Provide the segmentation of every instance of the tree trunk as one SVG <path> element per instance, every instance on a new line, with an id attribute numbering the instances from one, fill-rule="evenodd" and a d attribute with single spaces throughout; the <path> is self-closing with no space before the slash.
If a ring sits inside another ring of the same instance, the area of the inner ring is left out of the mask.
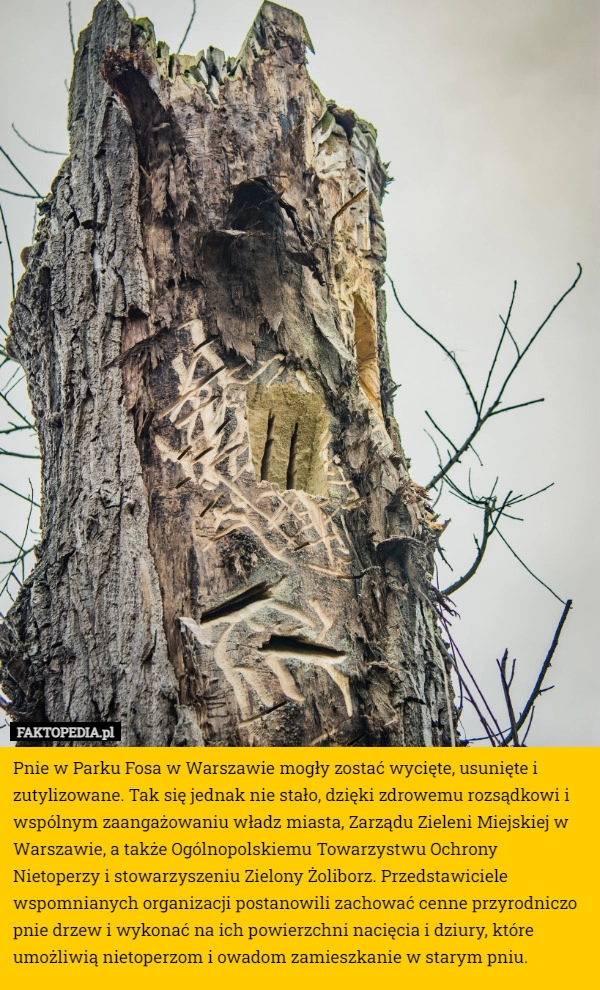
<path id="1" fill-rule="evenodd" d="M 449 672 L 432 605 L 432 552 L 440 529 L 423 493 L 409 478 L 392 409 L 383 294 L 385 243 L 380 206 L 387 179 L 371 125 L 324 99 L 305 71 L 305 47 L 311 43 L 300 15 L 269 2 L 264 3 L 236 60 L 211 47 L 197 57 L 170 54 L 146 19 L 130 20 L 117 0 L 100 0 L 77 51 L 70 106 L 71 152 L 42 207 L 43 216 L 14 307 L 9 345 L 26 372 L 40 436 L 43 478 L 42 536 L 37 565 L 0 631 L 3 682 L 12 715 L 26 720 L 120 720 L 127 745 L 453 745 L 454 715 Z"/>

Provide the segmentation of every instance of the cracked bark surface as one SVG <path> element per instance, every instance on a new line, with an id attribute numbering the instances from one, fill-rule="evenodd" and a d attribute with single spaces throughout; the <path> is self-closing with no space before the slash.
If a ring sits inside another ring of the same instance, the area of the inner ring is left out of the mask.
<path id="1" fill-rule="evenodd" d="M 311 43 L 300 15 L 271 3 L 263 4 L 236 59 L 211 48 L 197 56 L 171 55 L 146 19 L 131 20 L 117 0 L 101 0 L 79 42 L 70 101 L 71 152 L 52 186 L 14 306 L 9 346 L 25 369 L 40 436 L 43 478 L 42 536 L 37 565 L 0 630 L 1 679 L 15 716 L 34 720 L 121 720 L 124 745 L 453 745 L 453 698 L 429 589 L 432 551 L 440 529 L 423 493 L 409 478 L 391 403 L 383 286 L 385 242 L 380 206 L 387 179 L 372 126 L 324 98 L 306 73 L 305 50 Z"/>

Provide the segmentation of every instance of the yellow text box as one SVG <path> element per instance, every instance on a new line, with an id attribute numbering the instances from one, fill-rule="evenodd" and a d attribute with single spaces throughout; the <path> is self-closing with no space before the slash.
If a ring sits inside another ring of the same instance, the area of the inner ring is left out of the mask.
<path id="1" fill-rule="evenodd" d="M 556 986 L 569 979 L 591 977 L 598 894 L 598 749 L 361 749 L 174 749 L 26 748 L 0 750 L 3 793 L 1 828 L 2 858 L 0 964 L 7 980 L 43 980 L 46 987 L 128 985 L 133 978 L 162 987 L 167 972 L 183 988 L 243 979 L 248 987 L 344 985 L 359 988 L 374 977 L 383 986 L 480 988 Z"/>

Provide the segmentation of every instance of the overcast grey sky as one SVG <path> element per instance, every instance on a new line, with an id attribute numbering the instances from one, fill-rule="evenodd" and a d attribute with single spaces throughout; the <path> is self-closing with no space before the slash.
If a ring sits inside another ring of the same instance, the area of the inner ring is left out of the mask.
<path id="1" fill-rule="evenodd" d="M 494 421 L 477 446 L 484 468 L 471 458 L 473 485 L 482 496 L 499 474 L 499 490 L 527 493 L 555 481 L 553 489 L 523 506 L 525 523 L 506 522 L 503 532 L 530 567 L 563 598 L 575 599 L 549 682 L 557 687 L 540 702 L 529 743 L 533 745 L 598 745 L 600 683 L 595 624 L 598 590 L 598 409 L 597 398 L 599 277 L 598 128 L 600 4 L 594 0 L 370 0 L 303 0 L 295 6 L 305 19 L 316 50 L 308 69 L 323 93 L 377 125 L 381 153 L 395 179 L 384 204 L 389 253 L 388 269 L 408 310 L 455 352 L 476 388 L 483 379 L 516 278 L 519 282 L 513 330 L 523 342 L 575 277 L 577 261 L 584 266 L 583 280 L 545 331 L 507 395 L 507 405 L 544 395 L 546 402 Z M 71 56 L 66 4 L 59 0 L 25 0 L 3 7 L 0 141 L 44 194 L 61 160 L 29 151 L 11 131 L 11 121 L 31 142 L 57 150 L 67 150 L 65 79 L 70 76 Z M 507 648 L 519 659 L 518 700 L 524 699 L 549 645 L 562 606 L 518 565 L 500 541 L 492 544 L 476 578 L 454 597 L 462 618 L 452 628 L 461 650 L 501 708 L 493 661 Z M 388 292 L 388 334 L 395 380 L 401 384 L 395 408 L 415 481 L 426 483 L 435 471 L 435 452 L 424 431 L 426 408 L 455 440 L 461 440 L 472 424 L 464 390 L 448 361 L 400 314 Z M 202 5 L 184 48 L 191 53 L 212 44 L 236 54 L 256 12 L 257 0 L 223 0 L 222 4 Z M 480 523 L 448 495 L 437 506 L 444 518 L 453 518 L 442 543 L 457 575 L 469 568 Z M 136 0 L 136 14 L 153 19 L 157 34 L 177 50 L 192 8 L 188 0 Z M 16 250 L 31 242 L 32 213 L 29 203 L 1 195 Z M 72 0 L 75 34 L 89 21 L 93 5 L 86 0 Z M 10 300 L 8 271 L 2 255 L 0 283 L 2 323 Z M 0 186 L 24 191 L 20 178 L 1 162 Z M 15 502 L 1 495 L 3 529 L 14 525 Z M 26 484 L 27 465 L 12 460 L 10 479 Z M 442 586 L 453 579 L 447 572 L 441 575 Z"/>

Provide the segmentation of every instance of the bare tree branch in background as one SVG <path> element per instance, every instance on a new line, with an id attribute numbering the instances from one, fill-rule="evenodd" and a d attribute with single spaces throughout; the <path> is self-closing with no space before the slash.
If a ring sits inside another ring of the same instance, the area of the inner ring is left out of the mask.
<path id="1" fill-rule="evenodd" d="M 0 152 L 10 164 L 17 173 L 25 182 L 30 188 L 35 195 L 40 200 L 44 198 L 34 185 L 31 182 L 8 154 L 2 146 L 0 146 Z"/>
<path id="2" fill-rule="evenodd" d="M 455 496 L 483 513 L 483 534 L 480 542 L 474 536 L 477 552 L 473 563 L 463 576 L 440 593 L 444 596 L 451 595 L 466 584 L 477 572 L 487 549 L 489 539 L 495 532 L 525 570 L 564 605 L 564 600 L 527 566 L 498 528 L 500 517 L 513 518 L 507 510 L 519 503 L 545 491 L 550 485 L 526 496 L 513 496 L 511 491 L 500 505 L 494 493 L 498 479 L 489 495 L 482 498 L 474 495 L 469 483 L 470 493 L 463 492 L 449 476 L 466 452 L 471 451 L 482 465 L 481 459 L 472 444 L 487 422 L 495 416 L 543 402 L 543 397 L 507 406 L 502 405 L 503 398 L 513 376 L 545 326 L 562 303 L 578 284 L 583 268 L 578 264 L 576 278 L 554 304 L 524 346 L 520 347 L 509 326 L 516 298 L 517 282 L 513 283 L 512 293 L 506 317 L 500 316 L 502 328 L 479 400 L 454 353 L 436 336 L 419 323 L 401 304 L 393 279 L 387 275 L 396 301 L 401 311 L 421 332 L 435 343 L 451 361 L 463 384 L 475 414 L 475 423 L 467 436 L 460 444 L 456 444 L 426 409 L 425 414 L 436 431 L 449 446 L 444 461 L 438 443 L 432 434 L 426 431 L 436 450 L 438 469 L 428 484 L 424 486 L 426 490 L 438 489 L 433 505 L 437 505 L 445 483 Z M 495 392 L 495 398 L 486 406 L 487 399 L 503 348 L 507 343 L 513 347 L 516 355 Z"/>
<path id="3" fill-rule="evenodd" d="M 447 616 L 438 608 L 438 615 L 447 640 L 438 639 L 450 660 L 458 681 L 459 691 L 459 721 L 462 713 L 464 698 L 472 706 L 485 732 L 484 736 L 465 739 L 463 745 L 486 741 L 492 746 L 523 746 L 531 728 L 536 702 L 543 693 L 552 689 L 543 685 L 559 642 L 560 635 L 572 606 L 572 600 L 568 600 L 565 604 L 548 652 L 540 668 L 533 688 L 518 718 L 515 714 L 515 704 L 512 694 L 517 661 L 513 658 L 510 674 L 507 673 L 508 649 L 505 650 L 501 661 L 496 660 L 499 671 L 509 722 L 509 728 L 501 729 L 497 718 L 480 688 L 472 671 L 462 655 L 453 638 Z M 525 725 L 528 721 L 522 740 L 519 740 L 519 732 Z"/>
<path id="4" fill-rule="evenodd" d="M 37 200 L 38 197 L 32 194 L 28 193 L 22 193 L 7 189 L 3 188 L 0 188 L 0 193 L 5 193 L 5 194 L 20 198 L 25 198 Z"/>
<path id="5" fill-rule="evenodd" d="M 9 586 L 12 579 L 20 586 L 25 582 L 26 572 L 26 558 L 34 549 L 34 544 L 26 548 L 25 544 L 29 535 L 34 533 L 31 524 L 33 509 L 37 504 L 33 497 L 33 487 L 30 479 L 29 483 L 30 495 L 26 500 L 30 503 L 23 537 L 20 543 L 4 531 L 0 530 L 0 534 L 8 540 L 16 549 L 16 553 L 6 560 L 0 560 L 0 567 L 8 568 L 0 578 L 0 597 L 7 591 L 11 599 L 13 599 Z M 16 572 L 20 570 L 21 576 Z"/>
<path id="6" fill-rule="evenodd" d="M 503 327 L 480 399 L 475 399 L 475 393 L 456 357 L 436 336 L 422 326 L 405 308 L 400 300 L 393 280 L 387 275 L 396 301 L 401 310 L 414 325 L 440 348 L 452 362 L 464 385 L 475 413 L 475 424 L 463 443 L 456 444 L 440 429 L 427 412 L 428 417 L 438 431 L 450 445 L 453 452 L 448 451 L 448 459 L 424 488 L 433 489 L 460 459 L 465 452 L 471 448 L 474 440 L 486 423 L 494 416 L 542 402 L 543 398 L 534 399 L 513 405 L 502 407 L 502 399 L 510 381 L 528 352 L 556 310 L 577 285 L 582 273 L 582 266 L 577 264 L 578 273 L 573 282 L 552 307 L 544 319 L 534 332 L 522 350 L 518 346 L 509 328 L 518 282 L 514 282 L 512 296 L 506 318 L 500 316 Z M 508 339 L 516 348 L 516 357 L 500 385 L 492 402 L 484 412 L 486 399 L 502 348 Z"/>
<path id="7" fill-rule="evenodd" d="M 441 591 L 444 597 L 450 596 L 462 587 L 474 576 L 484 557 L 490 536 L 496 533 L 526 571 L 564 605 L 565 601 L 547 584 L 532 571 L 516 553 L 500 531 L 498 525 L 502 516 L 508 519 L 523 521 L 521 517 L 517 517 L 508 510 L 548 490 L 554 483 L 549 484 L 535 492 L 525 495 L 515 495 L 510 490 L 499 505 L 495 491 L 499 479 L 496 478 L 490 494 L 482 498 L 475 495 L 472 490 L 469 476 L 469 492 L 464 492 L 451 478 L 447 477 L 444 480 L 452 495 L 469 505 L 483 512 L 483 533 L 481 542 L 474 537 L 477 553 L 473 563 L 463 576 Z"/>
<path id="8" fill-rule="evenodd" d="M 74 36 L 73 24 L 72 17 L 72 7 L 71 0 L 67 3 L 68 13 L 68 18 L 70 38 L 72 53 L 75 54 L 76 50 L 76 46 Z"/>
<path id="9" fill-rule="evenodd" d="M 514 676 L 516 662 L 513 658 L 510 677 L 507 678 L 506 668 L 508 657 L 508 648 L 504 653 L 501 661 L 496 660 L 500 673 L 500 677 L 509 718 L 514 746 L 519 746 L 517 725 L 510 690 Z"/>
<path id="10" fill-rule="evenodd" d="M 197 7 L 196 0 L 193 0 L 192 7 L 192 13 L 185 32 L 182 39 L 177 51 L 178 55 L 180 53 L 187 38 L 192 26 L 196 16 L 197 11 Z"/>
<path id="11" fill-rule="evenodd" d="M 0 597 L 6 592 L 12 601 L 13 597 L 10 588 L 12 581 L 21 586 L 25 579 L 28 568 L 28 557 L 34 549 L 34 544 L 26 546 L 29 536 L 35 533 L 31 524 L 34 508 L 39 509 L 39 503 L 33 498 L 33 487 L 30 479 L 29 484 L 29 496 L 0 481 L 0 488 L 26 502 L 29 506 L 23 536 L 20 542 L 4 530 L 0 530 L 0 534 L 14 549 L 6 559 L 0 560 Z M 0 437 L 26 433 L 29 437 L 36 437 L 35 426 L 28 417 L 9 397 L 14 388 L 23 381 L 23 375 L 19 365 L 0 385 L 0 399 L 9 416 L 6 427 L 0 430 Z M 10 238 L 2 205 L 0 203 L 0 216 L 5 236 L 10 272 L 13 299 L 15 294 L 15 273 L 14 258 Z M 7 333 L 4 326 L 0 325 L 1 340 L 0 345 L 0 371 L 14 363 L 7 351 L 5 343 Z M 26 452 L 22 449 L 13 450 L 0 448 L 0 458 L 13 457 L 24 459 L 39 460 L 39 454 Z M 17 171 L 22 174 L 6 153 L 6 157 Z"/>
<path id="12" fill-rule="evenodd" d="M 12 129 L 22 142 L 32 149 L 43 154 L 56 155 L 54 156 L 67 157 L 65 152 L 54 151 L 38 147 L 26 139 L 17 129 L 14 123 L 11 124 Z"/>
<path id="13" fill-rule="evenodd" d="M 511 727 L 510 731 L 505 734 L 500 745 L 508 746 L 511 742 L 515 745 L 522 745 L 518 740 L 518 732 L 525 723 L 530 713 L 532 719 L 536 700 L 545 692 L 553 688 L 542 688 L 544 680 L 549 669 L 557 647 L 562 630 L 572 606 L 572 600 L 567 600 L 558 624 L 550 647 L 538 675 L 537 679 L 529 697 L 519 717 Z M 505 678 L 505 672 L 501 671 L 504 688 Z M 507 689 L 510 693 L 510 681 Z M 529 731 L 530 725 L 527 729 L 526 735 Z"/>
<path id="14" fill-rule="evenodd" d="M 15 280 L 14 259 L 9 234 L 3 209 L 0 203 L 0 216 L 4 232 L 9 261 L 12 295 L 13 300 L 15 296 Z"/>

